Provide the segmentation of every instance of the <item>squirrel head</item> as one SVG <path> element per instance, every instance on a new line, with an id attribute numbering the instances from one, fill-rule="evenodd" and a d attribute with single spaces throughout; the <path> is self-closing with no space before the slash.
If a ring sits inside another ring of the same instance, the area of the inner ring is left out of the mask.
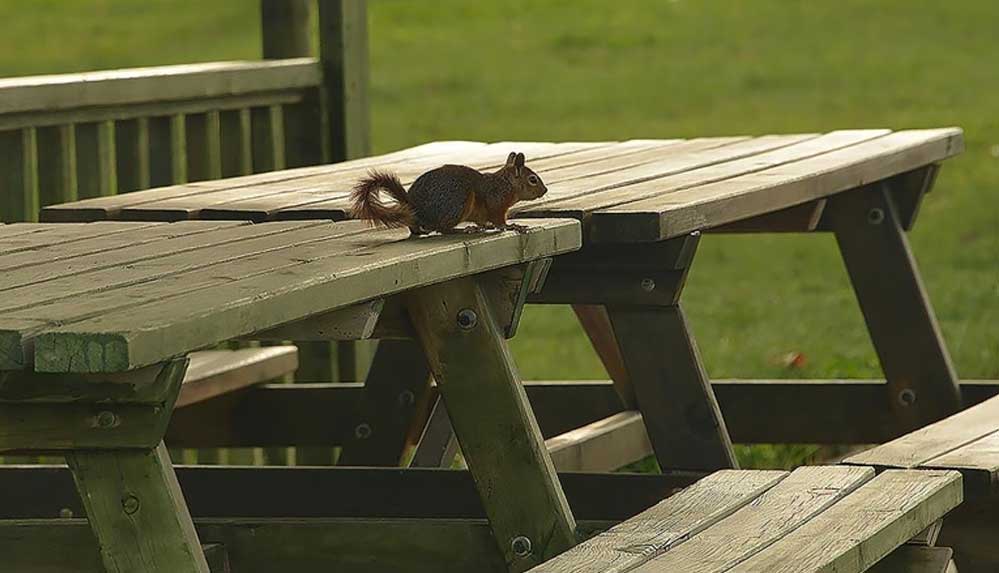
<path id="1" fill-rule="evenodd" d="M 525 165 L 525 157 L 523 153 L 511 152 L 508 157 L 506 163 L 498 172 L 510 181 L 513 186 L 518 201 L 536 199 L 541 197 L 547 192 L 547 188 L 539 175 Z"/>

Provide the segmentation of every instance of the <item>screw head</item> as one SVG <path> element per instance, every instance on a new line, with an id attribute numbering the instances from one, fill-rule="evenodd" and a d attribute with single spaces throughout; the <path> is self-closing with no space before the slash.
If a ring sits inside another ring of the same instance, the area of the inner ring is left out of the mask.
<path id="1" fill-rule="evenodd" d="M 102 411 L 97 414 L 96 419 L 97 426 L 104 429 L 115 427 L 118 423 L 118 418 L 112 411 Z"/>
<path id="2" fill-rule="evenodd" d="M 655 289 L 656 285 L 655 281 L 650 278 L 646 278 L 641 280 L 641 287 L 643 291 L 647 292 L 651 292 Z"/>
<path id="3" fill-rule="evenodd" d="M 867 218 L 868 223 L 874 225 L 878 225 L 882 223 L 885 218 L 885 214 L 882 208 L 873 208 L 868 211 Z"/>
<path id="4" fill-rule="evenodd" d="M 916 394 L 914 390 L 907 388 L 900 391 L 898 397 L 899 402 L 904 406 L 909 406 L 913 405 L 916 401 Z"/>
<path id="5" fill-rule="evenodd" d="M 474 310 L 467 308 L 459 311 L 457 315 L 457 325 L 464 330 L 470 330 L 477 325 L 477 315 Z"/>
<path id="6" fill-rule="evenodd" d="M 372 427 L 367 423 L 361 423 L 355 427 L 355 436 L 359 439 L 366 439 L 370 437 L 372 433 Z"/>
<path id="7" fill-rule="evenodd" d="M 415 401 L 415 396 L 413 392 L 409 390 L 405 390 L 398 395 L 398 401 L 401 406 L 408 406 L 412 405 Z"/>
<path id="8" fill-rule="evenodd" d="M 68 519 L 74 517 L 74 512 L 69 508 L 64 507 L 60 509 L 59 514 L 60 518 Z"/>
<path id="9" fill-rule="evenodd" d="M 135 495 L 129 495 L 122 500 L 122 505 L 123 509 L 126 514 L 131 515 L 135 513 L 139 510 L 140 505 L 140 501 Z"/>
<path id="10" fill-rule="evenodd" d="M 511 540 L 511 549 L 515 556 L 522 558 L 530 555 L 532 548 L 532 542 L 527 536 L 518 536 Z"/>

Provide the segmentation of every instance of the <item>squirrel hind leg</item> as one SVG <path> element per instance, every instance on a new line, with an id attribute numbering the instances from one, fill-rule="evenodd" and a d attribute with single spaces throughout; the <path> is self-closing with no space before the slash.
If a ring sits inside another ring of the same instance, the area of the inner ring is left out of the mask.
<path id="1" fill-rule="evenodd" d="M 409 228 L 411 235 L 409 237 L 414 238 L 429 234 L 430 232 L 418 226 L 411 226 Z"/>

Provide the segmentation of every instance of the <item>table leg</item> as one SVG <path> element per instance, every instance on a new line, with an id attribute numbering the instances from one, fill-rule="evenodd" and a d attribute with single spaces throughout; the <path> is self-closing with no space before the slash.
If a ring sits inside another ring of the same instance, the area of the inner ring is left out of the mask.
<path id="1" fill-rule="evenodd" d="M 898 431 L 909 431 L 942 418 L 956 411 L 961 403 L 957 376 L 942 337 L 903 228 L 904 216 L 894 195 L 907 190 L 899 188 L 904 179 L 894 179 L 840 194 L 830 199 L 823 216 L 823 225 L 833 231 L 890 389 L 890 410 L 898 421 Z"/>
<path id="2" fill-rule="evenodd" d="M 153 450 L 75 451 L 66 455 L 92 529 L 99 544 L 104 565 L 109 572 L 120 573 L 160 571 L 208 573 L 209 569 L 165 446 L 161 444 Z"/>
<path id="3" fill-rule="evenodd" d="M 434 398 L 434 403 L 426 425 L 420 437 L 417 447 L 410 465 L 412 467 L 439 467 L 450 468 L 457 453 L 457 445 L 449 415 L 442 399 L 438 396 Z"/>
<path id="4" fill-rule="evenodd" d="M 338 461 L 338 465 L 371 466 L 398 466 L 405 446 L 407 433 L 420 396 L 428 388 L 429 368 L 420 345 L 414 341 L 385 339 L 379 342 L 364 388 L 352 434 L 347 437 Z"/>
<path id="5" fill-rule="evenodd" d="M 408 303 L 411 318 L 450 415 L 460 445 L 476 484 L 497 543 L 511 571 L 524 571 L 576 544 L 575 521 L 569 508 L 526 395 L 499 327 L 482 291 L 474 280 L 465 278 L 425 288 L 411 294 Z"/>

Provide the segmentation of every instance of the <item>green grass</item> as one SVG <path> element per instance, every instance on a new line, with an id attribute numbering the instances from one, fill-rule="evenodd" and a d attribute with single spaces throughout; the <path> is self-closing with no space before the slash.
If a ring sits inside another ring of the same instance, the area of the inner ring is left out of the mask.
<path id="1" fill-rule="evenodd" d="M 999 378 L 999 131 L 996 23 L 999 4 L 991 0 L 882 0 L 798 1 L 652 0 L 565 0 L 493 2 L 384 0 L 373 2 L 370 11 L 373 140 L 377 152 L 435 139 L 532 140 L 593 140 L 821 131 L 850 127 L 930 127 L 956 125 L 966 129 L 967 152 L 946 164 L 910 238 L 950 350 L 963 378 Z M 709 371 L 714 377 L 876 377 L 880 371 L 831 237 L 705 237 L 683 299 Z M 0 3 L 0 17 L 6 24 L 0 44 L 0 76 L 258 56 L 256 1 L 60 1 Z M 529 378 L 592 378 L 605 376 L 567 309 L 531 307 L 513 346 L 522 373 Z M 779 359 L 792 351 L 804 354 L 807 364 L 792 372 Z M 786 465 L 794 460 L 757 460 L 750 461 Z"/>

